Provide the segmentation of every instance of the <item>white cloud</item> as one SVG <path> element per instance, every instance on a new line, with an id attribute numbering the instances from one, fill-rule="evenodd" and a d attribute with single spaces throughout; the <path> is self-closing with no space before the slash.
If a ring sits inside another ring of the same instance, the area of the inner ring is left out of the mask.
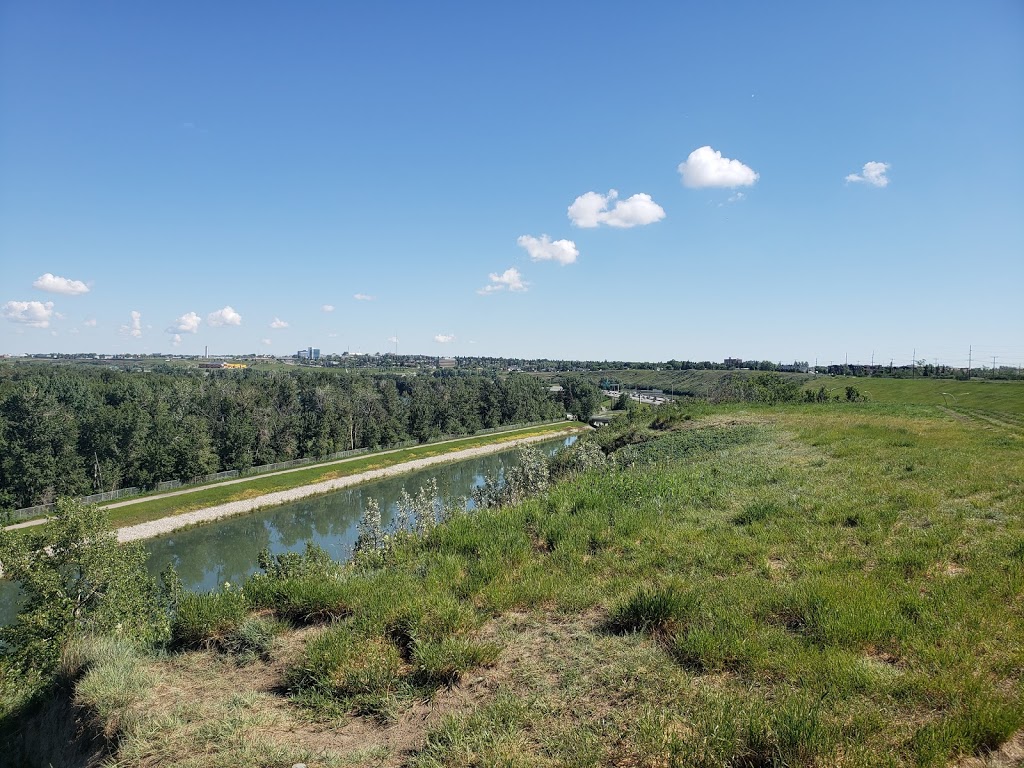
<path id="1" fill-rule="evenodd" d="M 359 293 L 354 294 L 354 299 L 358 301 L 371 301 L 375 300 L 375 296 Z"/>
<path id="2" fill-rule="evenodd" d="M 80 333 L 80 329 L 76 327 L 70 329 L 69 333 L 74 335 L 78 335 Z"/>
<path id="3" fill-rule="evenodd" d="M 174 334 L 172 338 L 172 345 L 176 347 L 182 343 L 182 336 L 179 334 Z"/>
<path id="4" fill-rule="evenodd" d="M 173 334 L 182 333 L 189 333 L 196 334 L 202 321 L 201 317 L 196 312 L 188 312 L 175 319 L 170 327 L 166 329 L 167 333 Z"/>
<path id="5" fill-rule="evenodd" d="M 513 268 L 509 268 L 503 274 L 490 273 L 489 276 L 491 282 L 477 291 L 478 294 L 484 295 L 507 289 L 512 292 L 523 292 L 527 290 L 528 283 L 524 282 L 521 275 L 517 269 Z"/>
<path id="6" fill-rule="evenodd" d="M 207 321 L 210 325 L 216 327 L 226 325 L 240 326 L 242 321 L 241 317 L 230 305 L 207 315 Z"/>
<path id="7" fill-rule="evenodd" d="M 327 312 L 328 313 L 333 312 L 335 308 L 334 305 L 328 304 L 324 304 L 321 308 L 323 312 Z"/>
<path id="8" fill-rule="evenodd" d="M 454 334 L 437 334 L 433 337 L 435 342 L 444 344 L 453 342 L 456 338 Z"/>
<path id="9" fill-rule="evenodd" d="M 53 302 L 23 301 L 9 301 L 2 307 L 2 314 L 4 318 L 11 322 L 22 324 L 32 327 L 43 328 L 49 327 L 50 321 L 54 315 Z"/>
<path id="10" fill-rule="evenodd" d="M 33 287 L 45 291 L 67 295 L 74 295 L 83 294 L 89 292 L 89 287 L 83 282 L 62 277 L 56 276 L 50 273 L 45 273 L 33 282 Z"/>
<path id="11" fill-rule="evenodd" d="M 90 318 L 85 320 L 83 324 L 86 326 L 91 327 L 95 327 L 97 324 L 97 320 L 94 318 Z"/>
<path id="12" fill-rule="evenodd" d="M 736 192 L 727 199 L 727 202 L 732 203 L 739 202 L 745 198 L 745 193 L 741 192 Z"/>
<path id="13" fill-rule="evenodd" d="M 396 336 L 390 336 L 392 337 L 388 337 L 387 341 L 390 343 L 398 343 L 400 339 Z"/>
<path id="14" fill-rule="evenodd" d="M 650 224 L 659 221 L 665 217 L 665 210 L 646 193 L 638 193 L 624 200 L 620 200 L 609 210 L 608 206 L 618 198 L 618 192 L 612 188 L 606 196 L 596 192 L 588 192 L 578 197 L 568 209 L 568 216 L 574 225 L 583 228 L 592 228 L 603 224 L 619 228 L 628 228 Z"/>
<path id="15" fill-rule="evenodd" d="M 275 317 L 273 321 L 270 323 L 269 327 L 273 329 L 281 329 L 289 327 L 289 323 L 280 319 Z"/>
<path id="16" fill-rule="evenodd" d="M 579 254 L 574 242 L 569 240 L 557 240 L 552 242 L 546 233 L 539 239 L 530 235 L 520 236 L 517 240 L 518 245 L 524 248 L 533 261 L 546 261 L 551 260 L 556 261 L 563 265 L 567 265 L 575 262 Z"/>
<path id="17" fill-rule="evenodd" d="M 882 188 L 886 187 L 889 183 L 886 173 L 891 166 L 891 164 L 873 161 L 869 161 L 863 167 L 862 174 L 850 174 L 845 177 L 845 181 L 854 183 L 863 182 L 875 187 Z"/>
<path id="18" fill-rule="evenodd" d="M 686 161 L 677 166 L 682 178 L 682 183 L 689 188 L 700 188 L 715 187 L 732 188 L 740 186 L 752 186 L 758 179 L 760 175 L 738 160 L 724 158 L 721 153 L 708 146 L 703 146 L 691 152 Z"/>
<path id="19" fill-rule="evenodd" d="M 269 346 L 273 343 L 271 339 L 268 338 L 264 338 L 260 340 L 264 345 Z"/>
<path id="20" fill-rule="evenodd" d="M 129 324 L 120 326 L 120 332 L 123 334 L 128 335 L 134 338 L 139 338 L 142 336 L 141 313 L 134 310 L 130 312 L 130 319 Z"/>

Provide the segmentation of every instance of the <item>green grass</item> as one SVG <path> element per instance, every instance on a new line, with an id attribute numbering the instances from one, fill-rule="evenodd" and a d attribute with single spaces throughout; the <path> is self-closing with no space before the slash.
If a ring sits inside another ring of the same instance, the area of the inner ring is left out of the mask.
<path id="1" fill-rule="evenodd" d="M 946 406 L 1016 414 L 1024 414 L 1024 381 L 1004 381 L 937 379 L 931 378 L 897 379 L 866 377 L 840 377 L 820 376 L 806 383 L 805 388 L 817 390 L 818 386 L 824 386 L 833 394 L 844 398 L 846 386 L 852 386 L 868 396 L 871 401 L 885 403 Z"/>
<path id="2" fill-rule="evenodd" d="M 274 734 L 302 733 L 304 717 L 337 731 L 338 741 L 323 743 L 323 760 L 342 762 L 388 746 L 378 721 L 420 724 L 410 747 L 389 759 L 414 766 L 489 765 L 524 766 L 643 765 L 716 766 L 946 766 L 967 755 L 985 755 L 1024 725 L 1024 447 L 1008 427 L 952 417 L 929 404 L 876 402 L 701 410 L 669 431 L 636 429 L 653 460 L 590 471 L 520 505 L 457 516 L 420 539 L 406 538 L 377 565 L 322 572 L 320 592 L 302 582 L 317 575 L 295 564 L 273 593 L 253 590 L 250 604 L 298 622 L 324 622 L 280 637 L 291 654 L 271 659 L 300 715 L 281 713 Z M 210 701 L 202 747 L 226 764 L 272 762 L 276 745 L 241 740 L 234 715 Z M 121 746 L 121 756 L 156 754 L 193 726 L 162 721 L 171 705 L 159 697 L 150 701 L 153 714 Z M 162 675 L 185 677 L 196 655 L 154 662 Z M 262 712 L 293 712 L 262 697 Z M 164 762 L 185 764 L 171 749 Z M 426 699 L 434 718 L 420 717 Z"/>

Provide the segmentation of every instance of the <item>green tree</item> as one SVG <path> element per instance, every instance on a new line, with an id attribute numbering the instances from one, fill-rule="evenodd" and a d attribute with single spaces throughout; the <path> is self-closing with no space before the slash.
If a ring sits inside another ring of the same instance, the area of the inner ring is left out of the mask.
<path id="1" fill-rule="evenodd" d="M 146 645 L 167 638 L 168 624 L 155 581 L 147 575 L 145 550 L 138 544 L 119 545 L 106 513 L 95 505 L 88 505 L 63 497 L 56 504 L 51 522 L 42 532 L 19 536 L 0 529 L 0 559 L 5 577 L 20 583 L 26 601 L 13 624 L 0 628 L 0 646 L 5 647 L 8 660 L 25 673 L 44 678 L 56 668 L 62 649 L 71 638 L 89 633 L 114 635 Z"/>

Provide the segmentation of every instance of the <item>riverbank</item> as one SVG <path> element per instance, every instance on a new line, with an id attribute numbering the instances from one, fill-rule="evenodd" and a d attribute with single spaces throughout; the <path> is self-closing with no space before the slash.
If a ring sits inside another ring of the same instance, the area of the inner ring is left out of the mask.
<path id="1" fill-rule="evenodd" d="M 485 445 L 507 446 L 521 437 L 555 437 L 587 428 L 575 422 L 555 422 L 547 424 L 481 435 L 470 436 L 335 460 L 248 477 L 222 481 L 204 486 L 198 486 L 101 505 L 110 512 L 111 524 L 116 527 L 127 527 L 185 513 L 301 487 L 423 458 L 447 455 L 457 450 Z M 47 517 L 8 526 L 5 530 L 27 529 L 48 523 Z"/>
<path id="2" fill-rule="evenodd" d="M 582 427 L 575 425 L 559 430 L 475 446 L 377 468 L 249 498 L 235 500 L 213 506 L 164 517 L 116 529 L 119 542 L 138 541 L 166 534 L 184 528 L 287 503 L 309 497 L 325 494 L 370 481 L 403 474 L 439 464 L 453 462 L 496 453 L 510 448 L 551 439 L 563 435 L 569 435 L 581 431 Z"/>

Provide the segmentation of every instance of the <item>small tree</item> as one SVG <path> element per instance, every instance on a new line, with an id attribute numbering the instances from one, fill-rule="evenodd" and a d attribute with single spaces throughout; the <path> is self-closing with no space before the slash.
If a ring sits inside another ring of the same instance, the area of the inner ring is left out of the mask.
<path id="1" fill-rule="evenodd" d="M 0 560 L 6 577 L 20 584 L 26 600 L 14 623 L 0 629 L 0 643 L 17 666 L 46 676 L 56 668 L 62 649 L 70 639 L 86 634 L 111 634 L 144 645 L 167 639 L 169 625 L 155 580 L 146 573 L 146 553 L 139 544 L 118 544 L 115 532 L 110 528 L 107 513 L 94 505 L 86 505 L 67 497 L 57 501 L 51 523 L 39 532 L 20 537 L 0 529 Z"/>

